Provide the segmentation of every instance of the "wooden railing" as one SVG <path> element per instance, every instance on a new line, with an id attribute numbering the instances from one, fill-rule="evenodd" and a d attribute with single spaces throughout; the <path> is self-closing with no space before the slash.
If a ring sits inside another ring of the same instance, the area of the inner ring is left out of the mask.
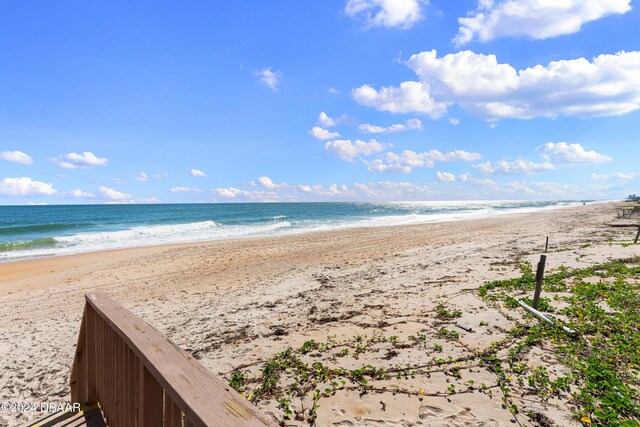
<path id="1" fill-rule="evenodd" d="M 100 403 L 108 427 L 160 427 L 219 426 L 223 427 L 272 425 L 270 419 L 175 344 L 151 326 L 102 293 L 90 292 L 85 295 L 86 301 L 71 377 L 71 401 L 85 404 Z"/>

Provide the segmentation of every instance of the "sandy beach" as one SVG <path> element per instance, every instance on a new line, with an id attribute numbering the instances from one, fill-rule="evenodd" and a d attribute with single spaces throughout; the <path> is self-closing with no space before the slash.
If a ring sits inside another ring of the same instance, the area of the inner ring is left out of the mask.
<path id="1" fill-rule="evenodd" d="M 613 202 L 464 221 L 349 230 L 108 251 L 0 264 L 0 401 L 23 402 L 61 402 L 68 398 L 68 382 L 84 301 L 84 291 L 99 289 L 160 330 L 215 373 L 229 378 L 234 368 L 242 367 L 247 376 L 257 373 L 265 360 L 289 347 L 298 348 L 308 341 L 343 343 L 362 339 L 369 349 L 356 359 L 352 353 L 338 359 L 313 350 L 305 356 L 309 363 L 319 361 L 352 369 L 367 365 L 386 367 L 428 364 L 434 357 L 457 360 L 458 375 L 450 376 L 446 369 L 435 369 L 428 375 L 400 375 L 392 380 L 374 381 L 368 394 L 347 386 L 318 401 L 317 426 L 504 426 L 519 423 L 497 395 L 478 389 L 452 394 L 447 392 L 452 385 L 461 391 L 469 381 L 490 387 L 496 382 L 489 371 L 463 359 L 505 338 L 516 322 L 532 322 L 523 310 L 506 313 L 477 296 L 477 290 L 485 281 L 518 276 L 517 258 L 535 264 L 549 235 L 550 242 L 547 265 L 549 271 L 562 265 L 575 268 L 615 259 L 640 256 L 639 246 L 610 245 L 611 241 L 631 240 L 636 230 L 605 226 L 616 216 Z M 581 425 L 570 419 L 569 408 L 551 400 L 545 403 L 515 394 L 514 399 L 521 407 L 542 413 L 560 426 Z M 430 345 L 397 352 L 391 340 L 371 339 L 381 333 L 407 342 L 422 333 Z M 542 348 L 530 355 L 530 362 L 562 371 L 560 364 Z M 38 415 L 0 413 L 0 425 L 20 425 Z M 276 401 L 260 400 L 257 405 L 280 422 L 284 413 Z M 463 312 L 460 318 L 449 320 L 437 317 L 438 304 Z M 460 332 L 459 340 L 451 341 L 435 336 L 443 327 Z M 472 326 L 473 333 L 454 328 L 456 321 Z M 416 395 L 389 392 L 393 387 L 417 391 Z M 306 425 L 292 418 L 286 425 Z M 433 342 L 441 348 L 434 354 Z"/>

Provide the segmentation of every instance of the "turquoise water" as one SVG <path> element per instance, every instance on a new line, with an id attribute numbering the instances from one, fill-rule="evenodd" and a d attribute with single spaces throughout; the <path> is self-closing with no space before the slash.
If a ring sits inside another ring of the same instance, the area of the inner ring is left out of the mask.
<path id="1" fill-rule="evenodd" d="M 367 227 L 441 221 L 489 216 L 503 213 L 543 209 L 580 203 L 573 201 L 466 201 L 458 202 L 323 203 L 281 203 L 114 205 L 38 206 L 0 206 L 0 261 L 127 247 L 295 233 L 346 228 Z"/>

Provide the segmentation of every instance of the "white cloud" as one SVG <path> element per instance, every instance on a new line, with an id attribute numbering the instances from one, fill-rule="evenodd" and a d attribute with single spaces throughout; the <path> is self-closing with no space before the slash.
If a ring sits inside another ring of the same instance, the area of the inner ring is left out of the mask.
<path id="1" fill-rule="evenodd" d="M 325 149 L 336 154 L 340 158 L 349 162 L 353 162 L 356 157 L 366 156 L 383 151 L 386 147 L 385 145 L 373 139 L 368 142 L 357 140 L 353 142 L 350 140 L 340 140 L 328 141 L 325 145 Z"/>
<path id="2" fill-rule="evenodd" d="M 607 180 L 614 179 L 622 181 L 630 181 L 636 178 L 639 175 L 636 173 L 629 173 L 617 172 L 609 175 L 603 174 L 592 173 L 592 178 L 598 180 Z"/>
<path id="3" fill-rule="evenodd" d="M 446 172 L 443 172 L 437 171 L 436 176 L 437 179 L 442 182 L 455 182 L 456 178 L 454 174 Z"/>
<path id="4" fill-rule="evenodd" d="M 68 192 L 69 195 L 76 198 L 94 198 L 95 194 L 88 192 L 86 192 L 80 189 L 75 189 Z"/>
<path id="5" fill-rule="evenodd" d="M 336 95 L 341 93 L 337 90 L 337 89 L 333 87 L 329 87 L 327 91 L 328 93 Z"/>
<path id="6" fill-rule="evenodd" d="M 283 183 L 277 184 L 272 181 L 272 179 L 266 176 L 260 176 L 257 180 L 260 185 L 265 188 L 270 189 L 285 188 L 287 187 L 286 183 Z"/>
<path id="7" fill-rule="evenodd" d="M 329 117 L 324 111 L 320 112 L 320 113 L 318 117 L 318 122 L 322 125 L 326 127 L 332 127 L 336 125 L 337 124 L 336 119 Z"/>
<path id="8" fill-rule="evenodd" d="M 46 183 L 38 181 L 34 181 L 29 177 L 21 177 L 19 178 L 4 178 L 0 184 L 0 196 L 26 197 L 33 196 L 50 196 L 55 194 L 58 192 L 53 187 L 53 183 Z"/>
<path id="9" fill-rule="evenodd" d="M 243 200 L 261 202 L 272 202 L 282 200 L 281 196 L 274 192 L 256 191 L 248 191 L 233 187 L 229 187 L 225 188 L 217 188 L 213 190 L 218 196 L 224 199 Z"/>
<path id="10" fill-rule="evenodd" d="M 331 184 L 328 190 L 330 194 L 335 195 L 352 195 L 353 191 L 348 188 L 345 184 L 339 185 L 335 184 Z"/>
<path id="11" fill-rule="evenodd" d="M 394 124 L 387 127 L 383 127 L 369 124 L 365 123 L 358 126 L 358 128 L 361 132 L 375 134 L 392 133 L 401 132 L 409 130 L 420 129 L 422 128 L 422 122 L 418 119 L 410 119 L 404 124 Z"/>
<path id="12" fill-rule="evenodd" d="M 166 172 L 149 175 L 148 174 L 144 172 L 140 172 L 139 174 L 134 177 L 135 180 L 141 182 L 147 182 L 151 179 L 161 179 L 166 178 L 170 175 Z M 127 183 L 125 182 L 120 181 L 122 182 L 116 182 L 120 184 L 125 183 Z"/>
<path id="13" fill-rule="evenodd" d="M 613 174 L 612 173 L 612 178 L 622 180 L 633 180 L 639 174 L 635 173 L 627 173 L 617 172 Z"/>
<path id="14" fill-rule="evenodd" d="M 412 171 L 412 167 L 410 166 L 403 165 L 399 163 L 395 163 L 391 164 L 383 162 L 381 159 L 376 159 L 372 161 L 365 161 L 367 168 L 370 172 L 391 173 L 409 173 Z"/>
<path id="15" fill-rule="evenodd" d="M 331 128 L 340 125 L 346 124 L 350 124 L 354 122 L 353 118 L 351 118 L 345 114 L 344 114 L 337 118 L 331 117 L 323 111 L 318 114 L 317 123 L 321 126 L 325 128 Z"/>
<path id="16" fill-rule="evenodd" d="M 98 157 L 91 152 L 87 152 L 79 153 L 71 152 L 57 159 L 52 159 L 52 161 L 62 168 L 70 170 L 79 169 L 85 169 L 97 166 L 106 166 L 108 162 L 108 159 L 104 157 Z"/>
<path id="17" fill-rule="evenodd" d="M 565 0 L 559 1 L 537 0 L 479 0 L 478 9 L 466 17 L 458 19 L 460 26 L 458 35 L 454 39 L 454 43 L 459 46 L 474 40 L 485 42 L 504 37 L 530 37 L 534 39 L 545 39 L 578 32 L 585 23 L 596 20 L 611 14 L 623 14 L 631 10 L 630 0 Z"/>
<path id="18" fill-rule="evenodd" d="M 341 135 L 337 132 L 331 132 L 318 126 L 314 126 L 309 132 L 314 138 L 321 140 L 326 140 L 335 138 L 340 136 Z"/>
<path id="19" fill-rule="evenodd" d="M 120 202 L 132 202 L 132 196 L 130 195 L 105 186 L 100 186 L 99 189 L 103 196 L 111 201 Z"/>
<path id="20" fill-rule="evenodd" d="M 498 63 L 496 56 L 463 51 L 438 58 L 435 50 L 412 55 L 406 63 L 417 75 L 420 81 L 404 81 L 397 87 L 384 87 L 378 90 L 366 84 L 352 91 L 353 98 L 360 104 L 384 111 L 395 113 L 424 113 L 435 119 L 445 113 L 450 105 L 457 104 L 467 111 L 491 120 L 506 118 L 528 119 L 538 117 L 576 116 L 587 117 L 621 115 L 640 108 L 640 51 L 598 55 L 590 61 L 584 58 L 549 62 L 546 66 L 538 65 L 518 71 L 509 64 Z"/>
<path id="21" fill-rule="evenodd" d="M 178 186 L 176 187 L 172 187 L 170 190 L 170 192 L 176 193 L 185 192 L 201 192 L 202 190 L 196 187 L 182 187 Z"/>
<path id="22" fill-rule="evenodd" d="M 190 174 L 194 177 L 207 177 L 206 173 L 198 169 L 191 169 Z"/>
<path id="23" fill-rule="evenodd" d="M 34 163 L 32 157 L 25 153 L 20 151 L 4 151 L 0 153 L 0 160 L 3 160 L 11 162 L 26 165 L 30 165 Z"/>
<path id="24" fill-rule="evenodd" d="M 586 151 L 579 143 L 569 144 L 565 142 L 561 142 L 555 143 L 549 142 L 538 149 L 543 158 L 555 164 L 569 164 L 592 163 L 599 163 L 613 160 L 610 157 L 595 151 Z"/>
<path id="25" fill-rule="evenodd" d="M 457 126 L 460 122 L 460 120 L 456 118 L 450 117 L 448 120 L 449 124 L 454 125 L 452 126 Z"/>
<path id="26" fill-rule="evenodd" d="M 424 167 L 433 167 L 436 162 L 447 162 L 464 161 L 468 162 L 478 160 L 483 156 L 479 153 L 462 150 L 456 150 L 445 153 L 443 153 L 438 150 L 431 150 L 424 152 L 417 152 L 410 150 L 404 150 L 399 154 L 391 152 L 387 152 L 384 157 L 384 161 L 379 159 L 369 162 L 364 162 L 367 164 L 369 171 L 375 172 L 394 173 L 407 173 L 411 172 L 413 168 Z"/>
<path id="27" fill-rule="evenodd" d="M 438 118 L 447 111 L 447 103 L 438 102 L 432 98 L 429 92 L 429 86 L 419 82 L 407 81 L 400 83 L 399 87 L 383 87 L 379 90 L 374 89 L 371 85 L 363 85 L 353 90 L 352 93 L 354 100 L 362 105 L 370 107 L 380 111 L 387 111 L 393 113 L 421 113 L 429 115 L 433 118 Z"/>
<path id="28" fill-rule="evenodd" d="M 422 3 L 427 3 L 426 0 L 348 0 L 344 10 L 347 15 L 353 18 L 360 18 L 364 20 L 365 24 L 365 28 L 378 26 L 404 29 L 408 29 L 423 18 L 421 7 Z"/>
<path id="29" fill-rule="evenodd" d="M 260 83 L 268 87 L 274 91 L 277 91 L 282 75 L 281 71 L 277 70 L 278 71 L 272 71 L 271 68 L 266 68 L 255 72 L 255 75 L 258 76 Z"/>
<path id="30" fill-rule="evenodd" d="M 216 188 L 214 191 L 220 196 L 226 198 L 234 198 L 241 194 L 242 194 L 243 191 L 237 188 L 233 187 L 228 187 L 230 188 Z"/>
<path id="31" fill-rule="evenodd" d="M 420 200 L 432 195 L 432 191 L 427 185 L 404 182 L 379 181 L 377 182 L 370 182 L 366 184 L 358 183 L 354 183 L 354 189 L 357 195 L 361 194 L 370 199 L 383 200 L 387 201 L 396 200 Z"/>
<path id="32" fill-rule="evenodd" d="M 140 182 L 147 182 L 149 181 L 149 177 L 146 173 L 142 172 L 140 172 L 134 179 Z"/>
<path id="33" fill-rule="evenodd" d="M 493 163 L 489 161 L 472 166 L 475 168 L 486 174 L 494 175 L 495 174 L 510 174 L 514 175 L 523 174 L 530 174 L 543 171 L 556 169 L 554 163 L 546 162 L 538 163 L 521 159 L 510 162 L 502 160 Z"/>

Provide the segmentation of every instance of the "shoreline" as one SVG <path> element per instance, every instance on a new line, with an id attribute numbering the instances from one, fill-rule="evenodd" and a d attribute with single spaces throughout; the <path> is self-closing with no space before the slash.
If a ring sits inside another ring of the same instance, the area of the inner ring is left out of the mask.
<path id="1" fill-rule="evenodd" d="M 432 333 L 443 326 L 434 314 L 439 301 L 463 313 L 459 320 L 476 328 L 480 320 L 490 323 L 476 333 L 462 334 L 459 345 L 437 340 L 445 348 L 436 357 L 458 357 L 470 349 L 480 350 L 505 337 L 512 323 L 477 297 L 477 288 L 487 281 L 519 275 L 516 259 L 535 263 L 544 246 L 544 238 L 551 235 L 548 270 L 561 266 L 582 267 L 606 260 L 640 255 L 639 247 L 609 243 L 628 238 L 629 231 L 608 228 L 603 224 L 614 216 L 616 204 L 604 203 L 531 213 L 521 213 L 475 220 L 329 231 L 291 235 L 122 249 L 0 264 L 0 362 L 6 367 L 0 375 L 0 401 L 63 402 L 68 396 L 68 380 L 82 312 L 84 291 L 99 289 L 151 324 L 217 374 L 226 375 L 240 365 L 252 366 L 289 347 L 297 348 L 309 340 L 325 341 L 329 335 L 339 340 L 375 334 L 383 323 L 388 333 L 402 337 Z M 321 403 L 317 425 L 367 425 L 378 421 L 393 425 L 411 425 L 425 410 L 415 398 L 364 396 L 347 390 Z M 448 399 L 433 396 L 422 402 L 431 408 L 422 421 L 430 425 L 455 425 L 452 417 L 477 425 L 509 425 L 512 416 L 500 406 L 500 398 L 489 399 L 478 394 L 459 394 Z M 386 361 L 384 352 L 372 354 L 363 359 L 340 359 L 352 369 L 368 363 L 373 365 L 414 363 L 432 355 L 424 351 Z M 413 380 L 399 381 L 404 386 L 446 392 L 450 377 L 434 374 L 426 386 Z M 565 419 L 568 411 L 534 406 L 564 426 L 579 425 Z M 35 415 L 0 414 L 0 424 L 19 425 Z M 260 402 L 260 408 L 267 414 L 281 415 L 277 402 Z M 464 380 L 490 381 L 472 368 L 464 373 Z M 523 313 L 515 312 L 515 320 L 526 319 Z M 381 410 L 380 399 L 384 400 L 387 410 Z"/>
<path id="2" fill-rule="evenodd" d="M 439 214 L 434 214 L 435 219 L 428 219 L 412 222 L 400 222 L 395 224 L 359 225 L 352 223 L 330 227 L 326 229 L 293 229 L 284 231 L 280 233 L 257 235 L 225 237 L 214 239 L 186 241 L 180 242 L 129 246 L 88 250 L 81 250 L 77 252 L 39 255 L 28 255 L 12 258 L 0 259 L 0 265 L 11 263 L 32 261 L 95 253 L 101 253 L 124 250 L 163 247 L 170 247 L 180 245 L 204 244 L 213 242 L 224 241 L 267 238 L 339 231 L 344 231 L 360 229 L 371 229 L 445 223 L 480 220 L 513 215 L 552 211 L 558 209 L 564 209 L 587 205 L 617 203 L 621 201 L 601 201 L 597 200 L 588 202 L 578 201 L 567 201 L 568 205 L 558 205 L 530 208 L 522 208 L 508 209 L 504 211 L 497 210 L 490 212 L 478 213 L 474 212 Z M 501 201 L 480 201 L 490 203 Z M 504 202 L 522 202 L 516 200 Z M 401 202 L 384 202 L 388 203 L 403 203 Z M 361 221 L 370 220 L 366 218 Z M 383 216 L 378 218 L 387 218 Z"/>

